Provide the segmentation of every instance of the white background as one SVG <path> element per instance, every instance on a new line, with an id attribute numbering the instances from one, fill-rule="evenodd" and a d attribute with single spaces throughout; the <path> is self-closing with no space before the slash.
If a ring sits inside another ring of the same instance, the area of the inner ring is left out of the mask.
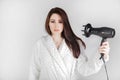
<path id="1" fill-rule="evenodd" d="M 31 55 L 32 47 L 35 42 L 43 35 L 46 34 L 44 27 L 44 24 L 47 14 L 51 8 L 56 7 L 60 7 L 64 9 L 67 13 L 73 30 L 76 34 L 84 40 L 87 46 L 87 50 L 86 51 L 89 56 L 90 56 L 97 50 L 100 43 L 101 38 L 96 36 L 91 36 L 91 38 L 86 38 L 82 36 L 82 34 L 81 30 L 83 29 L 82 25 L 84 25 L 88 23 L 91 23 L 93 27 L 101 27 L 105 26 L 115 28 L 116 32 L 116 36 L 112 39 L 108 39 L 108 40 L 110 44 L 110 60 L 107 64 L 108 73 L 110 78 L 110 80 L 120 80 L 120 51 L 120 47 L 119 43 L 120 39 L 120 0 L 7 0 L 0 0 L 0 80 L 28 80 L 29 67 Z M 96 74 L 92 75 L 88 77 L 81 77 L 82 80 L 106 80 L 106 77 L 104 67 L 102 67 L 101 71 Z"/>

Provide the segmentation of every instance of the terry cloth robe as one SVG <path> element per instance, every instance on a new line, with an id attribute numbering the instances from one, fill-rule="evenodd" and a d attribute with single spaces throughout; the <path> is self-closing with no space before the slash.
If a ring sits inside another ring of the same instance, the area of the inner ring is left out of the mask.
<path id="1" fill-rule="evenodd" d="M 30 71 L 29 80 L 79 80 L 81 75 L 87 76 L 95 73 L 98 72 L 103 64 L 104 63 L 100 60 L 99 59 L 100 56 L 95 56 L 97 57 L 92 60 L 88 60 L 87 56 L 86 56 L 84 51 L 85 51 L 83 46 L 81 42 L 80 45 L 81 54 L 78 58 L 74 58 L 71 51 L 68 47 L 64 40 L 63 40 L 61 45 L 60 45 L 59 49 L 57 49 L 53 40 L 51 36 L 47 35 L 40 38 L 37 42 L 34 47 L 32 58 L 30 69 Z"/>

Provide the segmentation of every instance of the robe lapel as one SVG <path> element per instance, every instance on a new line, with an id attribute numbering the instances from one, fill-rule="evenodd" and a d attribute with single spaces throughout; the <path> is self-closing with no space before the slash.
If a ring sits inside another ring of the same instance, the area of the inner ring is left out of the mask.
<path id="1" fill-rule="evenodd" d="M 57 63 L 59 67 L 65 75 L 68 75 L 68 72 L 64 63 L 60 55 L 60 54 L 57 49 L 53 41 L 51 36 L 48 36 L 44 38 L 43 41 L 45 45 L 46 46 L 48 51 L 49 51 L 50 55 L 54 60 L 56 63 L 56 65 Z"/>
<path id="2" fill-rule="evenodd" d="M 67 44 L 65 43 L 65 41 L 62 42 L 61 49 L 60 49 L 60 54 L 62 54 L 62 53 L 68 53 L 69 54 L 71 53 L 72 56 L 72 54 L 68 47 L 67 47 Z M 71 62 L 72 63 L 70 72 L 68 71 L 69 74 L 69 78 L 71 78 L 74 73 L 74 69 L 75 69 L 75 63 L 76 63 L 76 61 L 74 57 L 71 57 L 71 59 L 72 61 L 68 61 L 68 63 Z M 65 55 L 63 56 L 64 57 Z M 66 55 L 67 56 L 67 55 Z M 68 70 L 68 69 L 67 69 Z"/>

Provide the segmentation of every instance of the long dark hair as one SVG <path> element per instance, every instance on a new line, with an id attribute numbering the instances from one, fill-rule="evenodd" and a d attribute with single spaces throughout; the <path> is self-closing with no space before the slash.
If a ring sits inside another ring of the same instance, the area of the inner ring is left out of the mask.
<path id="1" fill-rule="evenodd" d="M 64 28 L 62 33 L 62 37 L 64 38 L 66 43 L 70 50 L 72 50 L 73 54 L 74 57 L 77 58 L 79 57 L 81 51 L 80 50 L 80 46 L 78 42 L 79 39 L 82 43 L 84 47 L 86 47 L 85 43 L 78 37 L 75 35 L 71 28 L 71 26 L 69 22 L 68 17 L 66 13 L 63 9 L 56 7 L 54 8 L 52 8 L 49 12 L 47 16 L 45 26 L 47 32 L 49 32 L 47 33 L 51 35 L 51 30 L 50 32 L 49 24 L 50 18 L 53 13 L 55 13 L 61 16 L 63 22 Z"/>

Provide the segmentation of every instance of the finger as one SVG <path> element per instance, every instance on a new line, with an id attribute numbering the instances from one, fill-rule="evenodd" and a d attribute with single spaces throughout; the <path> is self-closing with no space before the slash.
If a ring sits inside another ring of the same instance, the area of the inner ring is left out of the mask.
<path id="1" fill-rule="evenodd" d="M 101 52 L 100 53 L 108 54 L 109 52 L 109 50 L 105 50 L 103 49 L 99 51 Z"/>
<path id="2" fill-rule="evenodd" d="M 99 52 L 104 54 L 107 55 L 109 54 L 109 49 L 100 49 Z"/>
<path id="3" fill-rule="evenodd" d="M 107 41 L 106 41 L 102 43 L 102 45 L 106 45 L 109 46 L 109 42 Z"/>
<path id="4" fill-rule="evenodd" d="M 100 49 L 103 49 L 110 50 L 110 47 L 106 46 L 101 46 Z"/>
<path id="5" fill-rule="evenodd" d="M 104 48 L 109 49 L 110 48 L 109 44 L 104 44 L 99 47 L 101 48 L 106 49 Z"/>
<path id="6" fill-rule="evenodd" d="M 108 47 L 100 47 L 99 50 L 100 54 L 101 53 L 109 54 L 110 48 Z"/>

